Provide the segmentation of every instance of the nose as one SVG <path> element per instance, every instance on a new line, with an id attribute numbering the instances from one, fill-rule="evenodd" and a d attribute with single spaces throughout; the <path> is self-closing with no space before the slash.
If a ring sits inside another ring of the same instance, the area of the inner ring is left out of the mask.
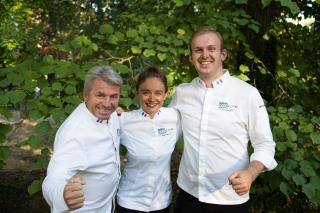
<path id="1" fill-rule="evenodd" d="M 109 107 L 111 102 L 110 101 L 110 97 L 106 97 L 104 98 L 102 103 L 104 107 Z"/>
<path id="2" fill-rule="evenodd" d="M 204 49 L 202 53 L 202 57 L 205 58 L 209 57 L 209 51 L 205 49 Z"/>
<path id="3" fill-rule="evenodd" d="M 149 101 L 154 101 L 155 97 L 155 96 L 152 92 L 149 96 Z"/>

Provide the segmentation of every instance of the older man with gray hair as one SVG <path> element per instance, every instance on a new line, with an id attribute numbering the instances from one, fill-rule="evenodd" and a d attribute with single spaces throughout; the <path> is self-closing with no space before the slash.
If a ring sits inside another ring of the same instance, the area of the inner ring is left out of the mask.
<path id="1" fill-rule="evenodd" d="M 80 104 L 63 123 L 57 132 L 54 143 L 54 151 L 48 167 L 47 174 L 42 186 L 44 197 L 50 206 L 53 213 L 66 212 L 70 210 L 77 209 L 73 212 L 90 212 L 101 213 L 112 212 L 114 207 L 113 203 L 120 177 L 119 140 L 119 124 L 115 109 L 117 108 L 120 96 L 120 88 L 122 84 L 122 79 L 111 67 L 105 66 L 96 66 L 89 70 L 86 76 L 83 93 L 84 102 Z M 73 178 L 78 175 L 80 178 Z M 72 182 L 68 182 L 71 178 Z"/>

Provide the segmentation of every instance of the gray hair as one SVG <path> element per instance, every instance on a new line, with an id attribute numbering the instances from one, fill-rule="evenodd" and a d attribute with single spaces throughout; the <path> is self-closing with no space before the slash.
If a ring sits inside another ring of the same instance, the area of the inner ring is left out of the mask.
<path id="1" fill-rule="evenodd" d="M 83 92 L 86 93 L 92 90 L 92 84 L 93 80 L 98 79 L 100 79 L 109 84 L 113 85 L 117 85 L 121 87 L 122 83 L 123 85 L 123 81 L 122 79 L 119 75 L 112 67 L 108 66 L 96 66 L 92 68 L 87 72 L 85 79 Z"/>

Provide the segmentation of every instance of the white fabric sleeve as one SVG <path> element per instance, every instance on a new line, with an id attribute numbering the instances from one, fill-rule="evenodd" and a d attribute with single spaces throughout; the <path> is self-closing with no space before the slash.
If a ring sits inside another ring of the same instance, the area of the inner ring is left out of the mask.
<path id="1" fill-rule="evenodd" d="M 177 88 L 174 94 L 173 93 L 172 99 L 168 107 L 177 109 L 178 101 L 178 91 L 179 87 L 177 87 Z"/>
<path id="2" fill-rule="evenodd" d="M 275 143 L 273 140 L 272 132 L 270 127 L 268 114 L 262 98 L 256 88 L 252 94 L 251 94 L 248 108 L 249 112 L 249 126 L 248 126 L 250 141 L 253 147 L 254 151 L 250 157 L 250 162 L 255 160 L 261 162 L 265 166 L 267 170 L 272 170 L 277 166 L 277 162 L 274 158 L 275 152 Z"/>
<path id="3" fill-rule="evenodd" d="M 56 136 L 55 149 L 47 170 L 47 175 L 43 182 L 42 187 L 43 194 L 45 199 L 51 207 L 51 212 L 63 212 L 69 210 L 64 200 L 63 195 L 64 188 L 70 178 L 77 174 L 78 171 L 85 170 L 87 166 L 87 159 L 85 154 L 83 150 L 85 150 L 81 145 L 81 143 L 74 138 L 69 138 Z"/>

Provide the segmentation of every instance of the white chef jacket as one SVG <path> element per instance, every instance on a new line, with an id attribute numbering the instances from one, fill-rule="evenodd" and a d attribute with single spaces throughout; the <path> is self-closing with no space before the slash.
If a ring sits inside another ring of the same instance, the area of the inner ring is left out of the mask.
<path id="1" fill-rule="evenodd" d="M 62 212 L 67 212 L 68 208 L 63 198 L 63 190 L 69 179 L 76 175 L 82 176 L 85 183 L 83 187 L 85 200 L 83 207 L 73 212 L 98 213 L 110 213 L 120 177 L 120 162 L 119 153 L 120 133 L 118 116 L 114 112 L 110 117 L 109 122 L 103 122 L 96 117 L 89 111 L 84 103 L 81 103 L 70 115 L 64 122 L 59 129 L 56 135 L 54 145 L 54 151 L 48 167 L 47 174 L 42 186 L 44 196 L 51 208 L 51 212 L 55 213 Z"/>
<path id="2" fill-rule="evenodd" d="M 182 128 L 184 137 L 184 149 L 182 158 L 180 164 L 178 178 L 177 182 L 180 188 L 197 198 L 202 202 L 216 204 L 227 205 L 240 204 L 246 202 L 249 198 L 249 193 L 239 196 L 228 182 L 228 177 L 234 172 L 246 169 L 249 164 L 249 158 L 247 150 L 249 140 L 254 148 L 254 153 L 250 156 L 250 161 L 256 160 L 261 162 L 268 170 L 275 168 L 277 164 L 274 158 L 275 146 L 269 124 L 269 120 L 265 105 L 257 89 L 243 81 L 229 75 L 229 71 L 225 70 L 225 73 L 218 79 L 212 82 L 213 88 L 206 88 L 205 84 L 199 78 L 195 78 L 191 83 L 183 84 L 178 87 L 171 102 L 171 106 L 179 110 L 181 117 Z"/>
<path id="3" fill-rule="evenodd" d="M 127 156 L 128 160 L 121 178 L 117 195 L 117 203 L 121 206 L 125 208 L 146 212 L 164 209 L 170 205 L 171 201 L 171 192 L 172 192 L 170 176 L 170 169 L 171 155 L 174 149 L 176 142 L 179 138 L 181 133 L 179 113 L 175 109 L 162 107 L 152 120 L 142 109 L 122 113 L 121 118 L 121 142 L 127 149 Z"/>

